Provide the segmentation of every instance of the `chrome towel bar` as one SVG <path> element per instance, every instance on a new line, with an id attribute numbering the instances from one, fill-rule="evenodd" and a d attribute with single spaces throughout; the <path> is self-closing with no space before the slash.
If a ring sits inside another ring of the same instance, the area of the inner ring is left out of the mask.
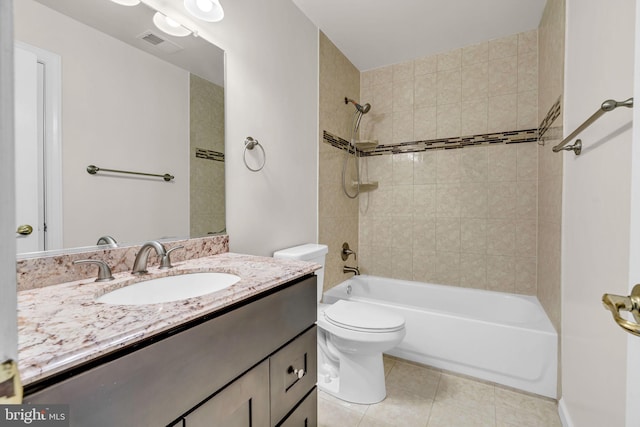
<path id="1" fill-rule="evenodd" d="M 89 165 L 86 169 L 89 174 L 95 175 L 99 171 L 116 173 L 137 175 L 157 177 L 163 178 L 164 181 L 170 181 L 176 178 L 172 175 L 168 174 L 155 174 L 138 172 L 119 170 L 110 169 L 104 168 L 100 168 L 94 165 Z"/>
<path id="2" fill-rule="evenodd" d="M 599 109 L 574 131 L 557 145 L 553 147 L 553 152 L 558 152 L 562 150 L 568 151 L 570 150 L 574 151 L 574 154 L 579 155 L 581 151 L 582 145 L 580 140 L 575 144 L 568 146 L 567 144 L 579 134 L 605 113 L 613 110 L 619 107 L 633 108 L 633 98 L 630 98 L 624 101 L 617 101 L 610 99 L 603 102 Z"/>

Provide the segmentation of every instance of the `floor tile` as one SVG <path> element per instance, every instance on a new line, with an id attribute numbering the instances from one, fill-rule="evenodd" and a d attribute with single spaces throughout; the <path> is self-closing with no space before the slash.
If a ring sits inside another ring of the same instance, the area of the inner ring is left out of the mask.
<path id="1" fill-rule="evenodd" d="M 519 427 L 562 427 L 558 414 L 557 403 L 553 400 L 454 374 L 386 356 L 384 358 L 387 393 L 386 399 L 379 403 L 371 405 L 360 405 L 342 401 L 324 392 L 319 392 L 318 407 L 319 405 L 318 425 L 324 427 Z"/>
<path id="2" fill-rule="evenodd" d="M 396 363 L 396 359 L 383 355 L 383 360 L 385 376 L 386 377 Z"/>
<path id="3" fill-rule="evenodd" d="M 378 404 L 370 405 L 365 414 L 368 419 L 372 418 L 387 423 L 392 424 L 397 427 L 411 427 L 426 426 L 427 421 L 431 410 L 432 400 L 424 398 L 400 389 L 387 389 L 387 398 Z"/>
<path id="4" fill-rule="evenodd" d="M 478 411 L 475 407 L 452 405 L 442 402 L 435 401 L 433 405 L 427 427 L 494 427 L 496 424 L 495 417 L 495 413 L 490 411 Z"/>
<path id="5" fill-rule="evenodd" d="M 441 375 L 440 371 L 401 362 L 396 362 L 386 378 L 386 384 L 387 390 L 396 389 L 404 390 L 427 399 L 434 399 Z"/>
<path id="6" fill-rule="evenodd" d="M 495 390 L 497 426 L 539 427 L 561 427 L 561 422 L 558 414 L 557 403 L 551 400 L 522 393 L 512 390 L 505 389 L 497 386 Z"/>
<path id="7" fill-rule="evenodd" d="M 323 391 L 319 391 L 318 395 L 320 399 L 324 399 L 329 401 L 334 404 L 342 407 L 349 410 L 360 413 L 360 414 L 364 414 L 369 406 L 369 405 L 356 404 L 354 403 L 344 401 L 333 396 Z"/>
<path id="8" fill-rule="evenodd" d="M 326 399 L 320 398 L 318 400 L 318 427 L 357 427 L 363 416 L 362 413 L 351 410 L 336 404 Z"/>
<path id="9" fill-rule="evenodd" d="M 365 415 L 360 422 L 361 423 L 357 426 L 360 427 L 395 427 L 396 425 L 395 423 L 391 423 L 383 421 L 373 417 L 368 417 Z"/>
<path id="10" fill-rule="evenodd" d="M 435 401 L 451 406 L 461 406 L 474 408 L 480 411 L 493 411 L 495 407 L 495 386 L 488 384 L 472 380 L 468 378 L 442 373 L 436 394 Z"/>

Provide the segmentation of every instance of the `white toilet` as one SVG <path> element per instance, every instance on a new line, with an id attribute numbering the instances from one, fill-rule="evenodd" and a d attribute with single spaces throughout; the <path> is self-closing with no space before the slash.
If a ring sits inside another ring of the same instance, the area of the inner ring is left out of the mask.
<path id="1" fill-rule="evenodd" d="M 274 258 L 296 259 L 314 262 L 323 266 L 320 270 L 316 271 L 317 279 L 318 321 L 318 388 L 340 399 L 350 402 L 362 404 L 370 404 L 382 401 L 386 394 L 382 353 L 396 346 L 405 336 L 405 322 L 402 317 L 365 303 L 343 300 L 330 305 L 320 303 L 322 297 L 325 259 L 328 249 L 326 245 L 306 244 L 274 252 Z"/>

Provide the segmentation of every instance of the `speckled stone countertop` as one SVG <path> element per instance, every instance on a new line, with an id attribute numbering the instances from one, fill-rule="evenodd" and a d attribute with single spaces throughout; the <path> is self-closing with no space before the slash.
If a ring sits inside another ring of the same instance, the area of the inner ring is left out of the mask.
<path id="1" fill-rule="evenodd" d="M 315 271 L 320 265 L 308 262 L 260 257 L 230 253 L 212 256 L 174 263 L 174 269 L 162 271 L 154 267 L 149 268 L 149 275 L 143 279 L 133 276 L 128 272 L 114 274 L 116 281 L 97 283 L 91 278 L 35 289 L 18 292 L 19 368 L 25 385 L 45 378 L 188 322 Z M 114 289 L 147 279 L 202 271 L 212 271 L 236 274 L 242 278 L 239 282 L 226 289 L 199 297 L 167 303 L 134 306 L 114 305 L 95 302 L 95 298 Z"/>

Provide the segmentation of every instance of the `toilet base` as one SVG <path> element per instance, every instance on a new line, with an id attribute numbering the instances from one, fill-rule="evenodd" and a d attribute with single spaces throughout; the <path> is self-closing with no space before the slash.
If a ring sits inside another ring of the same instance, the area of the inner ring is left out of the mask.
<path id="1" fill-rule="evenodd" d="M 359 404 L 371 404 L 378 403 L 385 399 L 386 393 L 382 352 L 377 354 L 353 356 L 343 354 L 340 360 L 339 373 L 338 377 L 332 377 L 322 370 L 322 363 L 319 364 L 318 380 L 318 388 L 323 391 L 339 399 L 349 402 Z"/>

